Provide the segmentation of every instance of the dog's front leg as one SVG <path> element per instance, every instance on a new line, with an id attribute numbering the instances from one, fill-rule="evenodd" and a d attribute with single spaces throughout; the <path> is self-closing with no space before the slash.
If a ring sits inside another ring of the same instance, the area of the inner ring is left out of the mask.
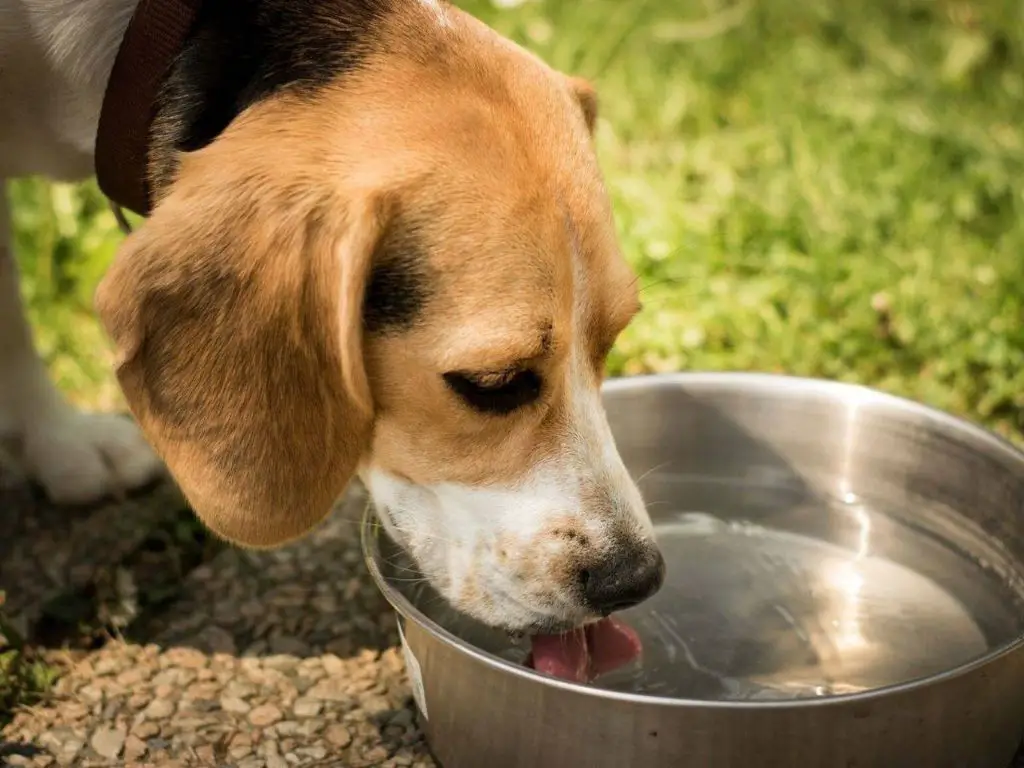
<path id="1" fill-rule="evenodd" d="M 68 404 L 50 381 L 46 368 L 36 352 L 20 296 L 17 269 L 13 252 L 11 218 L 4 182 L 0 179 L 0 441 L 21 465 L 26 474 L 40 485 L 53 502 L 75 504 L 86 503 L 146 484 L 161 472 L 161 465 L 132 421 L 115 415 L 80 413 Z"/>

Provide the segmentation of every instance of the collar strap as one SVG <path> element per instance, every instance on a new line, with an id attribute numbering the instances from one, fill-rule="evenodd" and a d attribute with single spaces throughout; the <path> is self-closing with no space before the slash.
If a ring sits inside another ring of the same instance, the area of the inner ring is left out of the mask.
<path id="1" fill-rule="evenodd" d="M 150 131 L 154 116 L 156 98 L 173 61 L 181 50 L 197 16 L 202 0 L 139 0 L 121 43 L 107 85 L 99 120 L 95 151 L 95 164 L 98 183 L 102 191 L 113 203 L 142 215 L 150 214 L 151 203 L 147 169 Z"/>

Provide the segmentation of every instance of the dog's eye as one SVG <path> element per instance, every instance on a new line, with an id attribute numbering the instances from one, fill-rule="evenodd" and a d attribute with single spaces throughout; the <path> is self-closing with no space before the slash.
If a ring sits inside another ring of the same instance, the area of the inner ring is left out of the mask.
<path id="1" fill-rule="evenodd" d="M 539 399 L 542 387 L 542 379 L 536 372 L 528 369 L 510 371 L 497 374 L 474 374 L 458 372 L 443 373 L 443 378 L 450 389 L 472 408 L 483 413 L 499 415 L 504 415 Z"/>

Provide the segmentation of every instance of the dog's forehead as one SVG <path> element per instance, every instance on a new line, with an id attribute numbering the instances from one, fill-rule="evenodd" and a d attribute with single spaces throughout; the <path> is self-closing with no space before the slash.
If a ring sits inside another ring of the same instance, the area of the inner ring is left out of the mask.
<path id="1" fill-rule="evenodd" d="M 401 328 L 414 331 L 428 345 L 453 349 L 459 340 L 478 340 L 483 347 L 527 349 L 550 327 L 549 351 L 564 347 L 580 327 L 600 329 L 599 335 L 618 332 L 620 316 L 632 313 L 632 275 L 621 256 L 607 196 L 583 117 L 564 77 L 517 48 L 493 40 L 487 66 L 481 67 L 474 52 L 448 56 L 442 65 L 415 58 L 384 58 L 328 98 L 342 119 L 329 121 L 346 136 L 357 137 L 359 152 L 346 152 L 346 176 L 362 185 L 388 188 L 400 204 L 404 252 L 385 267 L 381 285 L 416 286 L 417 301 L 409 304 Z M 378 302 L 395 310 L 393 296 L 378 297 Z"/>
<path id="2" fill-rule="evenodd" d="M 428 236 L 430 245 L 418 251 L 428 264 L 434 287 L 432 304 L 419 323 L 428 345 L 444 352 L 444 359 L 437 364 L 451 368 L 470 367 L 475 370 L 500 369 L 504 363 L 543 357 L 558 357 L 569 350 L 577 338 L 592 338 L 602 344 L 614 337 L 631 318 L 636 308 L 635 278 L 619 251 L 613 232 L 585 235 L 564 210 L 554 204 L 545 216 L 502 221 L 484 212 L 467 211 L 462 226 L 443 228 Z"/>
<path id="3" fill-rule="evenodd" d="M 437 289 L 436 298 L 422 325 L 436 337 L 436 348 L 444 351 L 444 367 L 498 370 L 517 361 L 541 357 L 557 351 L 564 346 L 574 307 L 573 257 L 565 241 L 546 245 L 531 236 L 518 237 L 511 231 L 509 238 L 491 237 L 450 242 L 429 252 Z M 561 253 L 552 254 L 554 247 Z"/>

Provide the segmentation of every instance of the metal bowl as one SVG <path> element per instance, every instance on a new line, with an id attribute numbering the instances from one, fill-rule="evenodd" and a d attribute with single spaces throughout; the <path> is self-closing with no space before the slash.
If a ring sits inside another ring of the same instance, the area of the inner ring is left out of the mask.
<path id="1" fill-rule="evenodd" d="M 611 380 L 604 389 L 607 411 L 621 454 L 644 491 L 668 565 L 666 584 L 654 598 L 621 615 L 643 637 L 643 658 L 586 686 L 550 679 L 521 666 L 527 650 L 505 636 L 458 615 L 408 571 L 411 564 L 367 514 L 363 542 L 372 575 L 397 612 L 412 685 L 428 740 L 445 768 L 505 767 L 777 768 L 1005 768 L 1024 734 L 1024 454 L 984 430 L 917 404 L 857 386 L 753 374 L 683 374 Z"/>

